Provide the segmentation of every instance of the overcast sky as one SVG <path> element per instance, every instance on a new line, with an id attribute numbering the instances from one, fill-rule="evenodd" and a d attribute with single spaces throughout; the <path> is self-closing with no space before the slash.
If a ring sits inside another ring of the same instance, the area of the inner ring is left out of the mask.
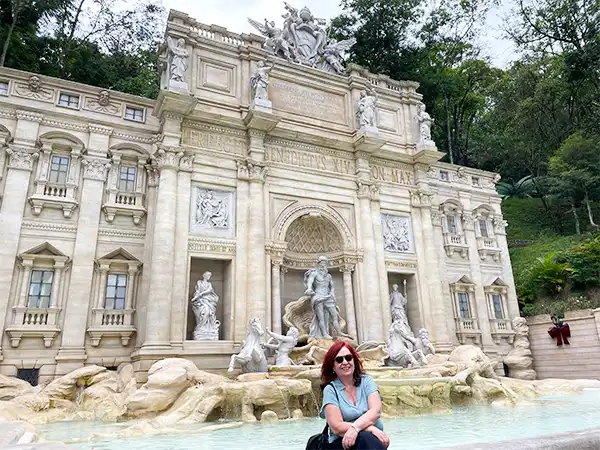
<path id="1" fill-rule="evenodd" d="M 278 26 L 282 25 L 283 20 L 280 16 L 285 12 L 283 0 L 163 0 L 164 6 L 168 9 L 176 9 L 186 13 L 193 17 L 201 23 L 222 25 L 231 31 L 239 33 L 256 31 L 247 21 L 248 16 L 261 22 L 265 17 L 275 21 Z M 514 58 L 514 52 L 510 42 L 502 38 L 502 32 L 500 28 L 503 22 L 506 9 L 501 7 L 492 11 L 489 15 L 486 27 L 486 34 L 481 38 L 486 51 L 496 65 L 503 67 Z M 340 0 L 287 0 L 290 4 L 296 7 L 307 6 L 316 17 L 327 19 L 333 18 L 341 12 Z"/>

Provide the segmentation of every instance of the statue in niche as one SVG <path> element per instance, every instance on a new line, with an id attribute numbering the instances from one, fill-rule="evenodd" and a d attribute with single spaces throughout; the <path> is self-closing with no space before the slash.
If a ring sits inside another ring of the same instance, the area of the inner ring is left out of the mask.
<path id="1" fill-rule="evenodd" d="M 269 74 L 273 68 L 273 65 L 267 66 L 264 61 L 258 61 L 257 66 L 253 74 L 250 79 L 251 83 L 252 92 L 254 101 L 268 101 L 268 94 Z"/>
<path id="2" fill-rule="evenodd" d="M 273 332 L 268 329 L 265 330 L 271 338 L 263 347 L 276 351 L 276 355 L 275 366 L 288 366 L 293 365 L 293 361 L 290 359 L 289 354 L 295 347 L 298 342 L 299 334 L 298 328 L 290 327 L 285 336 Z"/>
<path id="3" fill-rule="evenodd" d="M 169 35 L 167 41 L 169 53 L 170 67 L 170 80 L 176 82 L 185 83 L 185 74 L 187 70 L 187 65 L 188 51 L 185 45 L 185 41 L 182 37 L 175 42 Z"/>
<path id="4" fill-rule="evenodd" d="M 417 119 L 419 123 L 420 137 L 420 141 L 423 142 L 431 141 L 431 128 L 433 120 L 430 116 L 426 111 L 425 104 L 420 104 L 418 107 Z"/>
<path id="5" fill-rule="evenodd" d="M 410 328 L 406 312 L 406 307 L 407 301 L 406 297 L 399 292 L 397 284 L 392 284 L 392 291 L 389 298 L 390 302 L 392 319 L 393 323 L 397 323 L 405 329 L 405 333 L 411 335 L 413 334 Z"/>
<path id="6" fill-rule="evenodd" d="M 376 112 L 377 94 L 373 89 L 368 92 L 363 90 L 360 94 L 360 98 L 358 102 L 356 115 L 357 115 L 360 128 L 366 127 L 367 128 L 376 128 Z"/>
<path id="7" fill-rule="evenodd" d="M 207 190 L 197 197 L 196 204 L 196 224 L 203 225 L 213 228 L 228 228 L 228 207 L 226 199 L 222 199 L 220 200 L 215 198 L 213 191 Z"/>
<path id="8" fill-rule="evenodd" d="M 415 348 L 420 351 L 426 356 L 430 354 L 435 355 L 435 349 L 433 345 L 429 340 L 429 331 L 425 328 L 421 328 L 418 333 L 418 337 L 416 339 Z"/>
<path id="9" fill-rule="evenodd" d="M 394 321 L 390 327 L 387 347 L 389 355 L 385 362 L 386 365 L 400 367 L 419 367 L 427 364 L 427 360 L 422 351 L 418 349 L 414 350 L 417 340 L 406 332 L 406 327 L 399 321 Z"/>
<path id="10" fill-rule="evenodd" d="M 406 252 L 410 251 L 411 244 L 409 234 L 409 227 L 407 219 L 389 215 L 383 215 L 382 217 L 383 227 L 384 247 L 386 251 L 395 252 Z"/>
<path id="11" fill-rule="evenodd" d="M 197 281 L 195 292 L 191 300 L 192 309 L 196 318 L 196 326 L 193 332 L 193 340 L 218 340 L 218 333 L 220 324 L 216 317 L 216 309 L 219 298 L 215 292 L 210 281 L 212 273 L 207 271 L 203 274 L 202 279 Z"/>
<path id="12" fill-rule="evenodd" d="M 251 318 L 248 323 L 248 328 L 246 338 L 242 343 L 240 353 L 232 355 L 228 371 L 233 373 L 236 363 L 240 365 L 243 373 L 260 372 L 268 372 L 268 367 L 267 360 L 263 348 L 263 340 L 264 332 L 258 318 Z"/>
<path id="13" fill-rule="evenodd" d="M 309 328 L 309 335 L 316 338 L 332 339 L 329 330 L 331 324 L 335 336 L 342 336 L 337 309 L 334 286 L 331 274 L 328 271 L 328 258 L 321 255 L 318 259 L 318 267 L 309 270 L 304 274 L 305 295 L 310 296 L 311 304 L 314 315 Z"/>

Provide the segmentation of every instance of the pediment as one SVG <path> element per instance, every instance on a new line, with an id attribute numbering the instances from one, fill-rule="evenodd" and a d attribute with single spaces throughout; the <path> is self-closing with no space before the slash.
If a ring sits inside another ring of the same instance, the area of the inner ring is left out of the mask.
<path id="1" fill-rule="evenodd" d="M 487 279 L 485 284 L 483 285 L 485 286 L 504 287 L 508 287 L 508 284 L 501 279 L 501 278 L 497 276 L 494 276 Z"/>
<path id="2" fill-rule="evenodd" d="M 129 261 L 138 263 L 142 263 L 138 259 L 126 250 L 122 248 L 119 248 L 103 256 L 98 260 Z"/>
<path id="3" fill-rule="evenodd" d="M 64 257 L 68 257 L 66 255 L 47 242 L 41 244 L 24 252 L 21 253 L 21 255 L 30 255 L 43 256 Z"/>
<path id="4" fill-rule="evenodd" d="M 468 285 L 473 285 L 475 284 L 468 276 L 464 275 L 457 279 L 454 283 L 451 284 Z"/>

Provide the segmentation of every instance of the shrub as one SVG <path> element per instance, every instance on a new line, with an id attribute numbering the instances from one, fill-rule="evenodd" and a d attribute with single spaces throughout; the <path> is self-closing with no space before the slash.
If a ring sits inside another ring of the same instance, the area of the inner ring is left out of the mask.
<path id="1" fill-rule="evenodd" d="M 570 296 L 565 299 L 552 301 L 542 301 L 523 306 L 522 310 L 523 316 L 532 316 L 542 314 L 556 315 L 563 318 L 565 311 L 587 309 L 593 309 L 600 308 L 600 300 L 596 299 L 590 299 L 583 296 Z"/>

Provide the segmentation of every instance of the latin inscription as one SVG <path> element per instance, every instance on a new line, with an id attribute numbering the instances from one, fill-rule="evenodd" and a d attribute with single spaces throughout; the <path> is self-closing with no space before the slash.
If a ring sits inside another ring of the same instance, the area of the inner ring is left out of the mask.
<path id="1" fill-rule="evenodd" d="M 387 167 L 376 165 L 371 165 L 371 178 L 377 181 L 390 182 L 403 185 L 414 185 L 414 174 L 410 171 L 392 167 Z"/>
<path id="2" fill-rule="evenodd" d="M 333 157 L 329 155 L 325 155 L 317 153 L 309 152 L 272 145 L 266 145 L 265 159 L 271 162 L 306 168 L 314 170 L 335 172 L 340 174 L 349 175 L 354 175 L 354 162 L 346 159 Z"/>
<path id="3" fill-rule="evenodd" d="M 269 98 L 272 102 L 274 108 L 311 117 L 322 120 L 344 124 L 346 123 L 345 104 L 343 96 L 293 84 L 282 80 L 272 79 L 269 85 Z"/>
<path id="4" fill-rule="evenodd" d="M 189 146 L 212 150 L 235 155 L 245 156 L 247 152 L 247 144 L 245 138 L 238 137 L 214 133 L 206 131 L 196 130 L 187 128 L 183 130 L 182 143 Z"/>

